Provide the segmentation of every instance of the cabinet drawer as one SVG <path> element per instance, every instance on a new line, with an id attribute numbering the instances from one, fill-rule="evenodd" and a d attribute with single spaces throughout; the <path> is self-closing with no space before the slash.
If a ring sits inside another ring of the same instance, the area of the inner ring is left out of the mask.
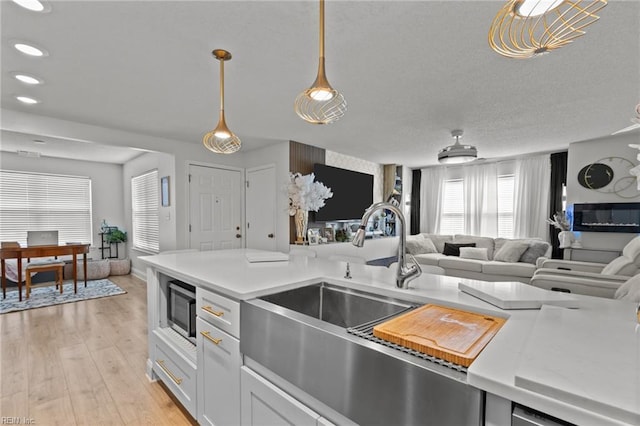
<path id="1" fill-rule="evenodd" d="M 153 363 L 153 370 L 190 414 L 195 418 L 196 414 L 196 368 L 177 353 L 167 344 L 155 335 L 155 347 Z"/>
<path id="2" fill-rule="evenodd" d="M 233 336 L 239 339 L 239 322 L 240 304 L 237 302 L 199 287 L 196 289 L 197 309 L 197 313 L 198 317 L 206 321 L 227 332 Z"/>

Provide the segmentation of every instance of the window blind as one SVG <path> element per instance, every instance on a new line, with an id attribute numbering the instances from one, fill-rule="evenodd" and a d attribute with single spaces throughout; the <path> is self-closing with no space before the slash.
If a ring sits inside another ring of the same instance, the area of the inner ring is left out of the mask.
<path id="1" fill-rule="evenodd" d="M 158 200 L 159 196 L 158 171 L 154 170 L 135 177 L 131 179 L 133 239 L 133 247 L 146 251 L 153 252 L 159 252 L 159 225 L 158 210 L 159 204 Z"/>
<path id="2" fill-rule="evenodd" d="M 69 242 L 92 243 L 91 179 L 87 177 L 0 170 L 0 241 L 16 241 L 25 246 L 27 231 L 44 231 L 57 230 L 60 243 Z"/>
<path id="3" fill-rule="evenodd" d="M 464 207 L 463 184 L 462 178 L 454 180 L 446 180 L 444 183 L 444 191 L 440 229 L 440 234 L 459 234 L 464 233 L 464 216 L 465 212 Z"/>
<path id="4" fill-rule="evenodd" d="M 514 175 L 503 175 L 498 177 L 497 185 L 498 209 L 498 237 L 507 238 L 513 238 L 514 234 L 513 230 L 514 212 L 514 187 L 515 179 Z"/>

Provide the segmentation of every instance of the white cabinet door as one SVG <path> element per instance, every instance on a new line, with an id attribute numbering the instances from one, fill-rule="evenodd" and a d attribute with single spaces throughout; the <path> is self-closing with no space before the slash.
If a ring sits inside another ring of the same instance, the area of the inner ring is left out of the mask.
<path id="1" fill-rule="evenodd" d="M 240 376 L 241 358 L 238 340 L 225 332 L 198 318 L 197 325 L 198 368 L 197 373 L 197 400 L 198 422 L 202 425 L 236 425 L 240 423 Z"/>
<path id="2" fill-rule="evenodd" d="M 241 425 L 246 426 L 260 426 L 267 425 L 274 426 L 307 425 L 316 426 L 320 416 L 310 409 L 248 368 L 243 366 L 241 370 Z"/>

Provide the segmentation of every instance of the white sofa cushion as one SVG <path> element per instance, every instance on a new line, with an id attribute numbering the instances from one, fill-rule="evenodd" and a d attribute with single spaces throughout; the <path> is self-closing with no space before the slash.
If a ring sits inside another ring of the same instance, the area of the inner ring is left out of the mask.
<path id="1" fill-rule="evenodd" d="M 490 261 L 483 264 L 482 272 L 485 273 L 495 275 L 506 275 L 529 278 L 533 276 L 536 269 L 535 265 L 528 263 L 521 262 L 515 263 L 510 263 L 498 261 Z"/>
<path id="2" fill-rule="evenodd" d="M 640 303 L 640 274 L 639 274 L 632 277 L 619 287 L 616 291 L 614 297 L 615 299 L 630 300 L 637 303 Z"/>
<path id="3" fill-rule="evenodd" d="M 470 271 L 475 272 L 482 272 L 483 263 L 487 262 L 485 261 L 469 259 L 462 259 L 458 257 L 454 256 L 446 256 L 439 260 L 438 265 L 439 266 L 446 269 L 454 269 Z"/>
<path id="4" fill-rule="evenodd" d="M 440 253 L 430 253 L 428 254 L 424 254 L 414 255 L 417 262 L 422 265 L 438 266 L 439 260 L 448 257 Z"/>
<path id="5" fill-rule="evenodd" d="M 431 240 L 434 244 L 436 248 L 439 253 L 442 253 L 444 249 L 444 243 L 447 242 L 452 242 L 454 236 L 450 235 L 445 235 L 433 234 L 423 233 L 422 235 Z"/>
<path id="6" fill-rule="evenodd" d="M 486 237 L 474 236 L 468 235 L 456 234 L 453 239 L 453 243 L 475 243 L 477 248 L 487 248 L 487 253 L 488 259 L 493 259 L 495 246 L 494 238 Z"/>
<path id="7" fill-rule="evenodd" d="M 527 249 L 522 255 L 519 260 L 519 262 L 531 263 L 535 265 L 539 257 L 544 257 L 550 247 L 549 243 L 542 241 L 530 241 Z"/>
<path id="8" fill-rule="evenodd" d="M 524 242 L 516 241 L 506 241 L 499 250 L 495 254 L 493 259 L 497 261 L 513 263 L 518 262 L 520 258 L 523 254 L 528 248 L 528 243 Z"/>
<path id="9" fill-rule="evenodd" d="M 635 275 L 638 270 L 638 268 L 633 260 L 623 255 L 613 260 L 602 269 L 601 273 L 604 275 L 622 275 L 631 276 Z"/>
<path id="10" fill-rule="evenodd" d="M 488 257 L 488 248 L 468 247 L 460 247 L 460 258 L 465 259 L 485 260 L 489 260 Z"/>
<path id="11" fill-rule="evenodd" d="M 412 255 L 432 253 L 436 253 L 438 252 L 432 240 L 424 236 L 424 234 L 418 234 L 416 235 L 407 236 L 406 241 L 406 251 Z"/>
<path id="12" fill-rule="evenodd" d="M 636 267 L 640 268 L 640 236 L 633 238 L 623 249 L 622 255 L 630 259 L 636 266 Z"/>

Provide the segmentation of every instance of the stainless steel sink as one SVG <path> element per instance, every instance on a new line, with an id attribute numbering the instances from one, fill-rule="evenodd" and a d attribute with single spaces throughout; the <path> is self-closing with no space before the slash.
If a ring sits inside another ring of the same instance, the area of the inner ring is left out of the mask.
<path id="1" fill-rule="evenodd" d="M 320 282 L 295 289 L 240 302 L 240 348 L 247 366 L 290 383 L 358 424 L 374 425 L 482 425 L 483 392 L 467 384 L 465 373 L 417 357 L 349 333 L 348 328 L 379 319 L 410 308 L 412 303 L 366 292 L 353 290 L 336 284 Z"/>
<path id="2" fill-rule="evenodd" d="M 307 286 L 262 297 L 260 299 L 311 317 L 345 328 L 352 327 L 397 314 L 411 308 L 411 305 L 390 299 L 329 284 L 324 282 Z"/>

